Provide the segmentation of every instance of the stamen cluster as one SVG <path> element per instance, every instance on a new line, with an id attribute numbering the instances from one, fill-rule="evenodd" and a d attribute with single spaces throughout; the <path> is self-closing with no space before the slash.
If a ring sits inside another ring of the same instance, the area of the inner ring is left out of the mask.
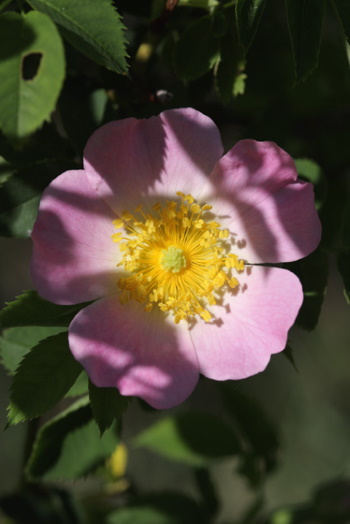
<path id="1" fill-rule="evenodd" d="M 207 306 L 216 304 L 221 298 L 224 291 L 235 288 L 240 284 L 234 274 L 244 272 L 244 261 L 231 251 L 234 241 L 227 229 L 222 229 L 220 224 L 209 216 L 210 204 L 199 205 L 192 196 L 178 192 L 179 201 L 167 201 L 164 205 L 157 203 L 153 205 L 154 214 L 145 213 L 139 205 L 134 214 L 124 211 L 121 218 L 112 222 L 117 229 L 125 229 L 112 235 L 113 242 L 119 243 L 122 259 L 118 266 L 122 266 L 131 275 L 119 279 L 118 285 L 121 290 L 120 301 L 125 303 L 132 299 L 145 304 L 145 310 L 150 311 L 156 304 L 163 312 L 172 312 L 176 324 L 183 319 L 190 321 L 198 314 L 206 323 L 212 319 L 212 314 L 208 311 Z"/>

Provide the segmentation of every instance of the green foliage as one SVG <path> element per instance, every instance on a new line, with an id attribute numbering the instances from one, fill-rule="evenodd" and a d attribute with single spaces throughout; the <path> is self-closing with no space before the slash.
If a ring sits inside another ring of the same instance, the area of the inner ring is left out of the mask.
<path id="1" fill-rule="evenodd" d="M 341 231 L 341 250 L 337 257 L 337 261 L 338 269 L 342 278 L 344 287 L 344 295 L 349 305 L 350 303 L 350 205 L 348 204 L 344 211 L 342 226 Z"/>
<path id="2" fill-rule="evenodd" d="M 243 441 L 242 446 L 243 453 L 241 459 L 240 472 L 246 476 L 252 485 L 259 485 L 266 474 L 273 471 L 277 464 L 277 454 L 279 450 L 279 440 L 277 431 L 273 424 L 260 405 L 230 384 L 223 384 L 221 386 L 225 406 L 235 425 Z"/>
<path id="3" fill-rule="evenodd" d="M 234 18 L 235 20 L 235 9 L 232 7 L 226 9 L 227 25 L 227 29 L 221 40 L 221 55 L 216 74 L 216 85 L 221 98 L 226 103 L 231 101 L 233 96 L 234 97 L 245 92 L 245 80 L 247 76 L 244 72 L 245 63 L 242 59 L 241 52 L 239 49 Z"/>
<path id="4" fill-rule="evenodd" d="M 12 0 L 0 0 L 0 12 L 2 11 L 10 4 Z"/>
<path id="5" fill-rule="evenodd" d="M 293 271 L 297 274 L 301 281 L 304 293 L 304 300 L 298 315 L 296 322 L 302 328 L 310 331 L 314 329 L 317 325 L 327 287 L 329 268 L 328 256 L 322 249 L 318 249 L 307 257 L 290 265 Z"/>
<path id="6" fill-rule="evenodd" d="M 344 30 L 345 35 L 347 39 L 348 43 L 350 43 L 350 4 L 348 0 L 334 0 L 334 4 L 336 7 L 338 11 Z"/>
<path id="7" fill-rule="evenodd" d="M 219 5 L 219 1 L 217 0 L 179 0 L 179 5 L 182 6 L 195 7 L 203 9 L 211 10 Z"/>
<path id="8" fill-rule="evenodd" d="M 325 202 L 327 195 L 327 180 L 324 173 L 321 168 L 317 163 L 312 160 L 304 158 L 296 159 L 295 160 L 296 167 L 299 177 L 303 178 L 314 185 L 315 197 L 315 204 L 317 209 L 319 210 Z"/>
<path id="9" fill-rule="evenodd" d="M 62 92 L 59 102 L 59 109 L 63 125 L 71 143 L 80 155 L 85 146 L 88 139 L 96 128 L 100 126 L 104 123 L 104 118 L 108 105 L 107 92 L 103 89 L 98 89 L 88 93 L 82 92 L 80 81 L 67 83 Z"/>
<path id="10" fill-rule="evenodd" d="M 50 409 L 67 393 L 74 383 L 81 371 L 81 366 L 73 357 L 68 345 L 67 333 L 63 332 L 49 337 L 41 341 L 25 355 L 15 373 L 11 388 L 8 422 L 10 425 L 42 415 Z"/>
<path id="11" fill-rule="evenodd" d="M 116 388 L 103 388 L 97 387 L 89 380 L 89 394 L 93 415 L 97 423 L 101 433 L 101 435 L 109 428 L 110 428 L 114 421 L 119 419 L 121 415 L 127 408 L 129 401 L 129 397 L 123 397 Z"/>
<path id="12" fill-rule="evenodd" d="M 181 413 L 172 417 L 164 418 L 138 435 L 134 441 L 135 445 L 147 448 L 169 459 L 182 462 L 194 466 L 203 466 L 215 459 L 236 455 L 240 450 L 240 445 L 237 436 L 231 427 L 220 418 L 210 413 L 190 412 L 192 413 Z"/>
<path id="13" fill-rule="evenodd" d="M 170 493 L 159 493 L 141 497 L 128 507 L 120 509 L 109 514 L 107 520 L 107 524 L 206 524 L 209 520 L 208 515 L 206 515 L 196 502 L 185 495 L 172 492 Z"/>
<path id="14" fill-rule="evenodd" d="M 340 477 L 319 486 L 318 486 L 311 499 L 299 505 L 290 506 L 273 511 L 271 515 L 264 521 L 264 524 L 308 524 L 312 523 L 329 524 L 345 524 L 349 521 L 350 515 L 349 505 L 347 503 L 350 486 L 350 479 L 345 477 Z"/>
<path id="15" fill-rule="evenodd" d="M 64 79 L 65 65 L 63 46 L 57 30 L 52 21 L 46 15 L 36 12 L 30 12 L 26 14 L 19 14 L 11 12 L 0 15 L 0 127 L 5 134 L 12 138 L 24 138 L 41 126 L 45 119 L 48 119 L 55 106 Z M 15 33 L 18 38 L 12 38 Z"/>
<path id="16" fill-rule="evenodd" d="M 65 395 L 66 398 L 73 397 L 75 397 L 83 395 L 87 395 L 89 390 L 89 380 L 87 375 L 85 371 L 81 371 L 75 382 Z"/>
<path id="17" fill-rule="evenodd" d="M 339 254 L 337 260 L 338 269 L 343 280 L 344 290 L 344 295 L 349 305 L 350 303 L 350 249 L 346 249 Z"/>
<path id="18" fill-rule="evenodd" d="M 8 328 L 18 326 L 64 326 L 68 327 L 71 321 L 79 310 L 89 303 L 85 303 L 68 306 L 56 305 L 40 297 L 36 291 L 26 291 L 21 295 L 17 297 L 15 301 L 8 303 L 5 308 L 0 311 L 0 327 Z"/>
<path id="19" fill-rule="evenodd" d="M 0 187 L 0 235 L 4 236 L 26 238 L 30 236 L 37 214 L 40 198 L 43 190 L 53 178 L 73 166 L 73 162 L 44 162 L 20 169 L 6 180 Z"/>
<path id="20" fill-rule="evenodd" d="M 62 332 L 64 328 L 60 327 L 40 327 L 27 326 L 23 327 L 19 327 L 4 329 L 0 338 L 0 359 L 2 364 L 10 374 L 14 374 L 23 357 L 35 346 L 42 340 L 48 337 L 56 334 Z"/>
<path id="21" fill-rule="evenodd" d="M 324 12 L 326 4 L 326 0 L 286 0 L 287 16 L 295 66 L 295 76 L 297 82 L 305 80 L 317 66 L 320 48 Z"/>
<path id="22" fill-rule="evenodd" d="M 246 54 L 254 38 L 264 10 L 266 2 L 266 0 L 237 0 L 236 5 L 236 20 L 239 39 L 242 47 Z"/>
<path id="23" fill-rule="evenodd" d="M 89 399 L 85 397 L 77 401 L 66 410 L 46 424 L 39 430 L 33 449 L 26 468 L 27 476 L 32 479 L 50 480 L 69 479 L 75 479 L 88 474 L 110 456 L 120 441 L 114 428 L 107 430 L 101 439 L 99 431 L 92 417 L 91 407 L 87 404 Z"/>
<path id="24" fill-rule="evenodd" d="M 215 14 L 210 14 L 202 17 L 191 24 L 187 28 L 181 35 L 178 40 L 175 49 L 174 56 L 175 68 L 179 77 L 186 81 L 196 79 L 212 69 L 220 56 L 220 37 L 214 34 L 213 29 L 215 26 L 216 18 Z"/>
<path id="25" fill-rule="evenodd" d="M 3 513 L 12 520 L 8 522 L 24 523 L 47 524 L 47 523 L 58 524 L 83 524 L 85 521 L 80 505 L 69 492 L 60 487 L 32 483 L 25 486 L 19 491 L 14 493 L 4 495 L 0 499 L 0 507 Z"/>
<path id="26" fill-rule="evenodd" d="M 32 7 L 48 15 L 60 28 L 62 35 L 75 47 L 81 52 L 97 63 L 111 70 L 121 74 L 126 74 L 127 68 L 124 33 L 124 27 L 117 12 L 113 7 L 110 0 L 70 0 L 28 0 Z"/>

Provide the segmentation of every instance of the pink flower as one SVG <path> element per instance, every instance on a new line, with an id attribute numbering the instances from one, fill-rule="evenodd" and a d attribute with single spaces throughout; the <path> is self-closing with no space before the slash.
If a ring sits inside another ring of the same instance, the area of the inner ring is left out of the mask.
<path id="1" fill-rule="evenodd" d="M 95 132 L 86 145 L 83 170 L 65 172 L 52 182 L 44 192 L 33 234 L 32 277 L 41 296 L 57 304 L 71 304 L 95 300 L 78 313 L 69 327 L 69 343 L 72 352 L 97 386 L 118 388 L 122 395 L 137 395 L 156 408 L 167 408 L 182 402 L 194 390 L 200 374 L 216 380 L 241 379 L 262 371 L 272 355 L 285 347 L 288 331 L 294 322 L 303 298 L 301 285 L 297 277 L 287 270 L 256 265 L 298 260 L 313 251 L 319 243 L 321 228 L 314 205 L 313 189 L 310 184 L 298 180 L 293 160 L 274 143 L 242 140 L 224 156 L 218 129 L 210 119 L 193 109 L 168 110 L 148 120 L 127 119 L 109 123 Z"/>

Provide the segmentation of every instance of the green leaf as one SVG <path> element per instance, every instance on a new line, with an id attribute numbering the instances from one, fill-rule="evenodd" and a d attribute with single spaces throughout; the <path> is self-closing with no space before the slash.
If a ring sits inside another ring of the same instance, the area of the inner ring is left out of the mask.
<path id="1" fill-rule="evenodd" d="M 266 0 L 237 0 L 236 5 L 236 19 L 238 35 L 240 43 L 246 54 L 254 38 L 263 13 L 266 4 Z"/>
<path id="2" fill-rule="evenodd" d="M 89 399 L 85 397 L 77 401 L 65 411 L 43 426 L 39 431 L 30 457 L 26 469 L 26 473 L 29 478 L 47 480 L 76 479 L 88 474 L 112 454 L 118 444 L 119 440 L 115 428 L 106 431 L 101 439 L 98 428 L 92 417 L 91 405 L 87 405 Z"/>
<path id="3" fill-rule="evenodd" d="M 338 256 L 337 261 L 338 269 L 343 280 L 344 288 L 344 295 L 349 305 L 350 303 L 350 204 L 348 203 L 345 209 L 343 214 L 343 218 L 341 230 L 341 238 L 342 250 Z"/>
<path id="4" fill-rule="evenodd" d="M 4 10 L 12 1 L 13 0 L 0 0 L 0 12 Z"/>
<path id="5" fill-rule="evenodd" d="M 4 158 L 0 156 L 0 186 L 5 183 L 16 170 L 16 168 L 5 160 Z"/>
<path id="6" fill-rule="evenodd" d="M 110 0 L 27 0 L 32 7 L 48 15 L 53 21 L 59 25 L 63 36 L 75 47 L 81 52 L 97 63 L 111 70 L 124 75 L 127 70 L 124 30 L 119 14 L 114 8 Z"/>
<path id="7" fill-rule="evenodd" d="M 185 6 L 204 9 L 211 11 L 211 10 L 219 5 L 219 1 L 217 0 L 179 0 L 178 5 L 181 6 Z"/>
<path id="8" fill-rule="evenodd" d="M 56 305 L 40 297 L 36 291 L 30 290 L 17 297 L 15 301 L 8 303 L 5 308 L 0 311 L 0 326 L 4 328 L 19 326 L 64 326 L 68 327 L 70 323 L 79 310 L 90 303 L 84 303 L 68 306 Z"/>
<path id="9" fill-rule="evenodd" d="M 87 375 L 85 371 L 83 369 L 82 371 L 77 378 L 73 385 L 66 394 L 65 397 L 67 398 L 71 397 L 75 397 L 88 394 L 89 388 L 89 380 Z"/>
<path id="10" fill-rule="evenodd" d="M 75 82 L 71 81 L 66 83 L 59 100 L 59 109 L 64 129 L 68 136 L 71 142 L 75 147 L 78 153 L 81 155 L 88 139 L 98 126 L 102 125 L 108 101 L 107 94 L 104 89 L 99 89 L 89 93 L 85 92 L 82 87 L 80 77 Z"/>
<path id="11" fill-rule="evenodd" d="M 243 446 L 244 454 L 240 470 L 250 481 L 252 485 L 258 485 L 261 481 L 261 477 L 275 468 L 277 461 L 277 454 L 279 447 L 279 442 L 277 432 L 274 426 L 257 402 L 243 394 L 244 393 L 233 388 L 231 384 L 226 384 L 222 383 L 220 386 L 224 398 L 225 406 L 239 432 L 244 443 Z"/>
<path id="12" fill-rule="evenodd" d="M 67 164 L 70 162 L 71 167 L 80 168 L 80 164 L 75 163 L 76 154 L 67 139 L 62 137 L 57 130 L 54 123 L 44 122 L 43 126 L 25 140 L 19 142 L 11 140 L 0 133 L 0 155 L 15 167 L 15 171 L 21 169 L 39 165 L 43 163 L 60 163 Z"/>
<path id="13" fill-rule="evenodd" d="M 15 374 L 11 388 L 8 421 L 10 425 L 44 414 L 56 404 L 66 393 L 74 383 L 81 371 L 81 366 L 73 357 L 68 345 L 67 333 L 63 332 L 49 337 L 43 340 L 24 356 Z"/>
<path id="14" fill-rule="evenodd" d="M 282 353 L 292 365 L 296 372 L 298 372 L 298 369 L 295 362 L 293 350 L 290 344 L 288 342 L 285 348 Z"/>
<path id="15" fill-rule="evenodd" d="M 5 514 L 10 519 L 1 519 L 2 524 L 18 523 L 53 524 L 82 524 L 86 523 L 83 509 L 75 497 L 75 494 L 71 494 L 61 486 L 46 485 L 44 486 L 33 483 L 23 485 L 19 491 L 9 493 L 1 496 L 0 503 L 1 515 Z"/>
<path id="16" fill-rule="evenodd" d="M 327 254 L 319 249 L 318 249 L 309 256 L 299 261 L 287 265 L 296 273 L 300 279 L 303 287 L 304 295 L 304 300 L 297 317 L 296 322 L 297 325 L 309 331 L 313 330 L 317 325 L 327 287 L 329 267 Z"/>
<path id="17" fill-rule="evenodd" d="M 30 236 L 37 214 L 40 198 L 43 190 L 50 182 L 54 178 L 68 169 L 74 166 L 73 162 L 45 162 L 25 168 L 19 170 L 5 181 L 0 188 L 0 235 L 8 237 L 17 237 L 26 238 Z"/>
<path id="18" fill-rule="evenodd" d="M 213 33 L 215 21 L 214 15 L 205 15 L 198 20 L 188 26 L 188 27 L 181 35 L 175 47 L 174 56 L 175 68 L 177 73 L 180 78 L 187 81 L 195 79 L 203 75 L 213 68 L 215 64 L 219 59 L 220 55 L 220 38 Z"/>
<path id="19" fill-rule="evenodd" d="M 345 35 L 348 42 L 350 45 L 350 5 L 349 0 L 334 0 L 334 2 L 338 11 L 344 30 Z"/>
<path id="20" fill-rule="evenodd" d="M 209 522 L 209 518 L 195 501 L 183 494 L 170 492 L 172 493 L 161 493 L 139 496 L 136 500 L 132 501 L 130 506 L 120 509 L 109 514 L 107 520 L 106 524 L 205 524 Z"/>
<path id="21" fill-rule="evenodd" d="M 54 108 L 63 83 L 65 71 L 65 62 L 62 41 L 54 24 L 46 15 L 34 11 L 24 14 L 19 14 L 12 12 L 0 15 L 0 127 L 6 135 L 12 138 L 22 138 L 37 130 L 50 115 Z"/>
<path id="22" fill-rule="evenodd" d="M 350 249 L 350 202 L 348 202 L 343 212 L 341 228 L 341 243 L 342 247 L 346 249 Z"/>
<path id="23" fill-rule="evenodd" d="M 225 10 L 227 18 L 227 30 L 221 40 L 221 58 L 216 73 L 216 86 L 223 102 L 227 103 L 231 101 L 233 97 L 244 93 L 245 89 L 245 80 L 248 76 L 244 73 L 245 67 L 245 62 L 242 58 L 242 54 L 238 44 L 237 33 L 234 20 L 235 14 L 235 9 L 233 6 Z"/>
<path id="24" fill-rule="evenodd" d="M 300 159 L 295 159 L 295 163 L 297 170 L 299 176 L 310 182 L 314 185 L 315 193 L 315 204 L 317 209 L 321 208 L 327 196 L 327 180 L 321 168 L 317 163 L 312 160 L 305 158 L 298 158 Z"/>
<path id="25" fill-rule="evenodd" d="M 322 30 L 323 18 L 326 4 L 326 0 L 286 0 L 286 6 L 289 30 L 293 53 L 295 68 L 296 81 L 298 82 L 306 79 L 317 66 L 319 54 Z"/>
<path id="26" fill-rule="evenodd" d="M 348 304 L 350 305 L 350 249 L 346 249 L 340 253 L 337 258 L 337 264 L 339 272 L 343 280 L 344 290 L 344 294 Z"/>
<path id="27" fill-rule="evenodd" d="M 63 331 L 63 327 L 23 327 L 4 329 L 0 338 L 0 360 L 7 371 L 11 374 L 13 374 L 24 356 L 35 346 L 42 340 L 52 335 L 54 335 Z"/>
<path id="28" fill-rule="evenodd" d="M 89 395 L 93 414 L 102 435 L 106 429 L 110 428 L 114 421 L 119 419 L 121 415 L 126 409 L 129 403 L 129 398 L 122 396 L 116 388 L 104 388 L 95 386 L 90 380 L 89 383 Z"/>
<path id="29" fill-rule="evenodd" d="M 240 446 L 237 437 L 232 429 L 217 416 L 209 413 L 191 412 L 193 413 L 184 413 L 163 419 L 144 431 L 136 437 L 134 444 L 137 446 L 145 447 L 171 460 L 183 462 L 193 466 L 202 466 L 208 464 L 211 460 L 234 455 L 240 451 Z"/>

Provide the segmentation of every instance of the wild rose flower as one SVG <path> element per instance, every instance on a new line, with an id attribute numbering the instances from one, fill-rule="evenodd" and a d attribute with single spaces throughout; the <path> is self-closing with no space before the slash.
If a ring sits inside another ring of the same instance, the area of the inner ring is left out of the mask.
<path id="1" fill-rule="evenodd" d="M 320 240 L 320 225 L 314 205 L 313 188 L 309 183 L 298 180 L 293 160 L 274 143 L 242 140 L 224 156 L 218 129 L 211 120 L 193 109 L 168 110 L 148 120 L 127 119 L 106 124 L 92 135 L 85 149 L 83 170 L 65 172 L 52 182 L 44 192 L 32 236 L 34 245 L 32 273 L 35 286 L 43 297 L 57 304 L 73 304 L 85 301 L 95 301 L 78 313 L 69 327 L 69 344 L 72 352 L 97 386 L 118 388 L 122 395 L 137 395 L 156 408 L 167 408 L 182 402 L 193 391 L 200 374 L 215 380 L 241 379 L 262 371 L 268 363 L 271 355 L 284 349 L 288 330 L 294 322 L 303 298 L 301 285 L 297 277 L 287 270 L 257 265 L 263 263 L 276 263 L 300 259 L 315 249 Z"/>

